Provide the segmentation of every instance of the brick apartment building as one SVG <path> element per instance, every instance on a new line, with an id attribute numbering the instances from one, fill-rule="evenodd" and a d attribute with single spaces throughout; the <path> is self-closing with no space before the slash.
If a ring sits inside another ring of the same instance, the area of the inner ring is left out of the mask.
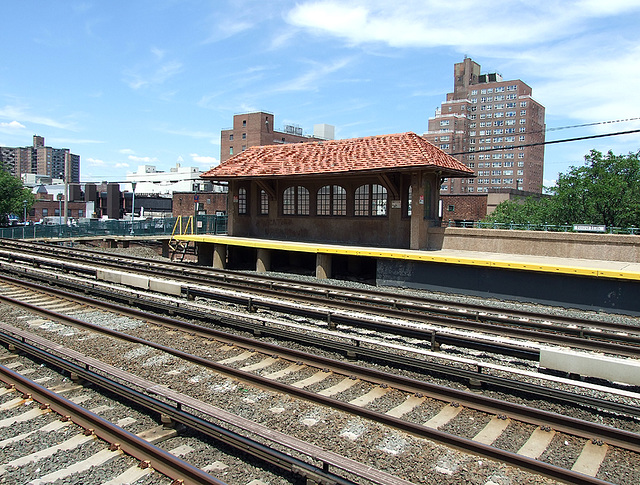
<path id="1" fill-rule="evenodd" d="M 45 140 L 43 136 L 33 135 L 33 145 L 28 147 L 0 147 L 0 165 L 13 176 L 20 177 L 24 174 L 36 174 L 59 179 L 66 179 L 71 183 L 79 183 L 80 177 L 80 156 L 70 153 L 70 149 L 62 148 L 54 148 L 45 146 Z"/>
<path id="2" fill-rule="evenodd" d="M 320 124 L 314 125 L 314 132 L 312 136 L 304 135 L 302 128 L 295 125 L 285 125 L 284 131 L 278 131 L 274 129 L 274 115 L 266 112 L 257 112 L 235 115 L 233 119 L 233 128 L 221 130 L 221 142 L 220 163 L 224 162 L 234 155 L 240 153 L 253 146 L 258 146 L 297 143 L 318 140 L 334 140 L 334 129 L 333 125 Z"/>
<path id="3" fill-rule="evenodd" d="M 428 132 L 423 135 L 427 140 L 464 163 L 475 172 L 476 177 L 444 181 L 441 187 L 441 194 L 465 194 L 514 189 L 537 193 L 542 193 L 544 156 L 545 124 L 545 108 L 532 98 L 532 88 L 520 80 L 504 81 L 499 73 L 481 74 L 480 65 L 466 57 L 463 62 L 454 64 L 454 92 L 447 94 L 447 98 L 436 111 L 435 117 L 429 119 Z"/>

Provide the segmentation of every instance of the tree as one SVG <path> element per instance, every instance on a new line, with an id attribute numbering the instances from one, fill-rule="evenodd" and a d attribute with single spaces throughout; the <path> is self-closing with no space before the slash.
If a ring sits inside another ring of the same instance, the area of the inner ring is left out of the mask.
<path id="1" fill-rule="evenodd" d="M 6 224 L 10 214 L 22 214 L 24 209 L 24 200 L 28 201 L 26 207 L 29 211 L 35 202 L 35 198 L 29 189 L 24 187 L 20 179 L 15 177 L 0 167 L 0 224 Z"/>
<path id="2" fill-rule="evenodd" d="M 525 224 L 527 223 L 570 224 L 576 223 L 601 224 L 611 227 L 627 227 L 640 225 L 640 152 L 626 155 L 615 155 L 610 151 L 605 155 L 593 149 L 585 158 L 586 164 L 580 167 L 571 167 L 566 174 L 560 174 L 556 186 L 550 189 L 551 196 L 539 200 L 528 199 L 523 203 L 508 201 L 499 204 L 494 212 L 486 217 L 484 221 Z"/>
<path id="3" fill-rule="evenodd" d="M 556 187 L 552 189 L 553 211 L 554 219 L 577 223 L 603 224 L 614 227 L 627 227 L 640 224 L 640 152 L 627 155 L 614 155 L 611 150 L 605 155 L 593 149 L 589 155 L 585 156 L 586 164 L 581 167 L 571 167 L 568 173 L 559 175 Z"/>

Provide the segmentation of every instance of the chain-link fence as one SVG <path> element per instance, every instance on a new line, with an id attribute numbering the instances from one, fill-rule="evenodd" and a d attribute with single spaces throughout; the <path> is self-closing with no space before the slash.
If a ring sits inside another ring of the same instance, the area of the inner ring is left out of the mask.
<path id="1" fill-rule="evenodd" d="M 66 224 L 35 224 L 0 228 L 0 237 L 14 239 L 55 238 L 74 238 L 88 236 L 127 236 L 132 235 L 139 236 L 172 235 L 177 218 L 172 217 L 155 219 L 139 220 L 91 220 Z M 197 234 L 227 234 L 227 215 L 198 215 L 195 221 L 193 232 Z M 179 233 L 184 231 L 186 227 L 186 219 L 182 217 L 182 223 L 183 231 L 178 230 L 175 232 Z M 192 232 L 189 225 L 188 233 Z"/>

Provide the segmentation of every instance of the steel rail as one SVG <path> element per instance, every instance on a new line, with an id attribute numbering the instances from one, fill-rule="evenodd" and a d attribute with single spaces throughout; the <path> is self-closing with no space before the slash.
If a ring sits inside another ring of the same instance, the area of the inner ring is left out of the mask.
<path id="1" fill-rule="evenodd" d="M 640 331 L 637 327 L 622 323 L 589 320 L 568 316 L 551 316 L 547 313 L 521 309 L 517 311 L 466 302 L 462 304 L 421 295 L 415 298 L 408 295 L 403 296 L 395 292 L 376 289 L 364 289 L 350 290 L 319 282 L 300 282 L 280 277 L 265 275 L 256 276 L 238 273 L 233 271 L 201 267 L 194 268 L 193 264 L 175 262 L 167 263 L 147 258 L 108 253 L 81 248 L 70 249 L 56 246 L 34 243 L 28 243 L 11 240 L 0 240 L 2 244 L 18 247 L 31 253 L 40 254 L 33 248 L 38 248 L 58 254 L 62 254 L 71 259 L 83 261 L 78 253 L 85 254 L 91 261 L 109 264 L 104 259 L 105 255 L 118 260 L 117 264 L 127 263 L 142 270 L 149 270 L 151 266 L 164 269 L 174 274 L 187 276 L 217 278 L 228 284 L 235 280 L 243 284 L 252 283 L 255 287 L 273 289 L 278 286 L 294 290 L 316 293 L 325 298 L 333 298 L 364 301 L 368 303 L 374 299 L 378 305 L 421 311 L 425 310 L 456 317 L 461 317 L 461 308 L 468 315 L 470 309 L 478 314 L 470 313 L 476 321 L 491 321 L 508 324 L 525 325 L 548 330 L 548 323 L 522 322 L 523 318 L 567 325 L 575 325 L 577 329 L 565 328 L 567 332 L 578 334 L 582 331 L 588 336 L 600 337 L 601 331 L 592 332 L 588 328 L 598 326 L 602 329 L 621 332 Z"/>
<path id="2" fill-rule="evenodd" d="M 572 405 L 579 404 L 599 409 L 640 417 L 640 408 L 629 404 L 619 403 L 503 377 L 482 373 L 483 365 L 477 364 L 476 371 L 404 356 L 366 347 L 361 347 L 358 341 L 341 342 L 266 326 L 263 322 L 254 323 L 248 320 L 246 315 L 238 314 L 236 318 L 214 316 L 210 313 L 191 309 L 185 306 L 171 305 L 151 299 L 147 300 L 137 295 L 136 306 L 142 309 L 146 308 L 157 314 L 162 311 L 173 316 L 177 315 L 202 321 L 207 324 L 214 323 L 244 331 L 251 331 L 256 336 L 271 336 L 296 342 L 314 348 L 324 348 L 334 352 L 341 352 L 351 359 L 366 357 L 372 361 L 384 362 L 402 365 L 404 368 L 421 373 L 428 372 L 442 375 L 448 378 L 455 377 L 469 381 L 478 381 L 513 392 L 517 390 L 529 393 L 538 397 L 542 396 Z M 87 299 L 82 295 L 70 294 L 60 290 L 40 287 L 39 290 L 53 295 L 85 301 L 95 306 L 101 306 L 102 300 Z M 114 301 L 131 302 L 131 296 L 120 295 L 98 288 L 91 288 L 91 292 Z M 283 347 L 251 340 L 245 344 L 247 348 L 259 346 L 267 353 L 278 352 Z M 63 284 L 79 291 L 88 291 L 85 286 L 68 282 Z M 230 334 L 216 334 L 215 338 L 221 339 Z M 303 353 L 292 356 L 298 359 L 304 357 Z M 16 284 L 22 284 L 21 280 L 14 280 Z M 198 332 L 203 328 L 198 326 Z M 61 285 L 60 280 L 55 281 Z"/>
<path id="3" fill-rule="evenodd" d="M 66 316 L 5 297 L 0 299 L 56 320 L 65 322 L 81 328 L 88 328 L 127 341 L 148 346 L 213 370 L 251 383 L 263 388 L 268 388 L 373 420 L 417 435 L 499 460 L 541 473 L 547 473 L 559 479 L 567 470 L 511 453 L 501 456 L 504 451 L 463 438 L 341 401 L 218 363 L 146 340 Z M 543 426 L 551 426 L 556 430 L 588 439 L 598 439 L 613 445 L 636 452 L 640 452 L 640 435 L 635 433 L 504 401 L 398 376 L 391 376 L 374 369 L 360 368 L 352 364 L 306 354 L 307 358 L 334 368 L 367 380 L 390 382 L 398 389 L 409 392 L 427 394 L 439 400 L 458 402 L 469 407 L 493 414 L 505 414 L 519 420 Z M 150 317 L 143 312 L 133 311 L 123 312 L 132 316 L 137 314 L 146 321 L 172 323 L 192 329 L 194 333 L 210 334 L 195 325 L 166 318 Z M 577 473 L 583 481 L 577 483 L 590 483 L 584 475 Z M 285 353 L 285 349 L 280 348 L 280 353 Z M 541 470 L 550 467 L 546 472 Z"/>
<path id="4" fill-rule="evenodd" d="M 118 447 L 124 452 L 143 462 L 148 462 L 151 467 L 163 474 L 174 479 L 174 483 L 182 483 L 192 485 L 210 484 L 215 485 L 226 485 L 221 481 L 170 453 L 159 448 L 139 437 L 119 427 L 42 386 L 5 367 L 0 364 L 0 378 L 6 383 L 13 386 L 40 403 L 48 406 L 54 411 L 62 416 L 69 416 L 72 421 L 110 444 Z"/>
<path id="5" fill-rule="evenodd" d="M 271 464 L 285 471 L 290 471 L 300 476 L 318 481 L 322 480 L 333 485 L 357 485 L 352 481 L 265 445 L 231 430 L 198 417 L 186 411 L 177 403 L 173 406 L 159 399 L 134 389 L 113 379 L 113 373 L 104 375 L 92 369 L 88 363 L 78 364 L 28 342 L 24 336 L 16 337 L 0 332 L 0 340 L 22 350 L 26 353 L 75 375 L 99 387 L 138 404 L 147 409 L 169 417 L 175 421 L 224 443 L 241 452 L 246 453 L 258 459 Z M 355 473 L 354 471 L 344 468 L 348 472 Z M 59 346 L 54 349 L 60 353 Z"/>
<path id="6" fill-rule="evenodd" d="M 455 316 L 418 312 L 419 305 L 397 304 L 398 308 L 364 303 L 372 295 L 353 290 L 342 293 L 353 297 L 355 301 L 342 300 L 327 302 L 328 292 L 321 292 L 319 296 L 296 293 L 296 301 L 304 300 L 315 309 L 319 302 L 325 307 L 343 310 L 374 313 L 382 317 L 404 319 L 424 324 L 440 325 L 496 335 L 540 341 L 545 343 L 599 352 L 605 352 L 632 357 L 640 356 L 640 336 L 604 332 L 585 327 L 593 327 L 593 323 L 581 323 L 582 327 L 573 329 L 565 326 L 554 328 L 546 324 L 504 318 L 490 317 L 485 321 L 462 318 L 459 313 Z M 382 322 L 372 322 L 352 316 L 339 315 L 327 310 L 296 309 L 283 300 L 279 303 L 265 300 L 259 297 L 223 295 L 214 291 L 200 290 L 187 287 L 185 291 L 191 295 L 242 303 L 248 301 L 256 307 L 289 312 L 296 311 L 300 314 L 332 319 L 332 324 L 340 324 L 369 329 L 440 343 L 509 355 L 525 359 L 538 359 L 537 353 L 507 344 L 496 345 L 481 343 L 477 339 L 448 335 L 442 331 L 421 330 Z M 201 284 L 201 277 L 191 276 L 182 267 L 180 273 L 172 269 L 169 273 L 184 281 Z M 260 288 L 262 294 L 282 299 L 282 291 L 271 288 Z M 148 264 L 143 268 L 135 268 L 143 273 L 158 275 L 159 264 L 151 270 Z M 639 331 L 639 327 L 615 325 L 616 330 Z M 307 288 L 309 284 L 289 283 L 288 287 Z M 100 261 L 101 265 L 122 268 L 115 263 Z M 64 263 L 52 262 L 53 267 L 64 267 Z M 12 259 L 30 259 L 17 255 L 11 255 Z M 231 284 L 226 279 L 217 286 Z M 126 258 L 117 258 L 121 263 Z M 238 285 L 231 285 L 236 291 Z M 244 278 L 235 276 L 238 281 Z"/>

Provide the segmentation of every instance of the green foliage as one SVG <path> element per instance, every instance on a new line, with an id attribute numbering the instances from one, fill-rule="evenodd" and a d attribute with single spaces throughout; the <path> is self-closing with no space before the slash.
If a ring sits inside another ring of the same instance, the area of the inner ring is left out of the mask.
<path id="1" fill-rule="evenodd" d="M 550 189 L 551 196 L 539 200 L 528 199 L 523 202 L 506 201 L 498 205 L 495 211 L 485 218 L 486 222 L 513 223 L 524 224 L 528 223 L 537 224 L 545 223 L 557 225 L 578 223 L 601 224 L 611 227 L 628 227 L 640 225 L 640 152 L 627 155 L 615 155 L 610 151 L 605 155 L 593 149 L 585 158 L 586 164 L 581 167 L 570 167 L 568 172 L 559 176 L 556 186 Z"/>
<path id="2" fill-rule="evenodd" d="M 0 223 L 6 223 L 9 214 L 22 215 L 24 210 L 24 201 L 27 200 L 27 211 L 29 211 L 35 202 L 35 198 L 29 189 L 24 187 L 20 179 L 13 176 L 0 167 Z"/>

